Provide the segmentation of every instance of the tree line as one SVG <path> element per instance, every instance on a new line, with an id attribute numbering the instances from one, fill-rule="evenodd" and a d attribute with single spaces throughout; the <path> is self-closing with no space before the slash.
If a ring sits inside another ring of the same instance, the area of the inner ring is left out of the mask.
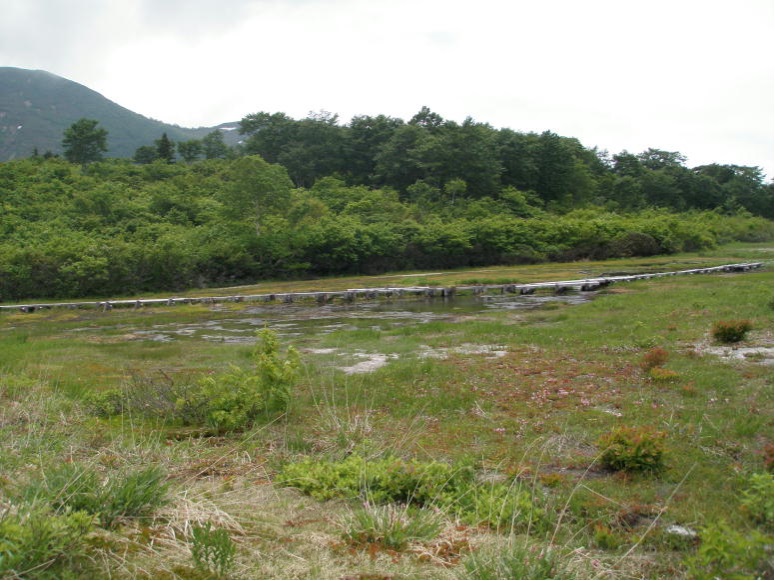
<path id="1" fill-rule="evenodd" d="M 473 189 L 459 173 L 440 183 L 430 176 L 405 182 L 405 187 L 364 184 L 340 171 L 316 179 L 310 185 L 299 186 L 291 169 L 258 154 L 245 154 L 175 163 L 161 157 L 145 164 L 126 159 L 108 159 L 86 163 L 42 156 L 0 163 L 0 301 L 52 298 L 114 296 L 279 279 L 346 274 L 375 274 L 387 271 L 649 255 L 707 248 L 732 240 L 772 240 L 772 222 L 738 206 L 683 210 L 653 207 L 624 210 L 608 201 L 591 200 L 568 209 L 541 197 L 540 192 L 502 183 L 493 191 Z M 637 158 L 638 167 L 648 162 Z"/>
<path id="2" fill-rule="evenodd" d="M 745 210 L 759 216 L 773 218 L 773 183 L 766 183 L 761 168 L 717 163 L 688 168 L 685 164 L 687 158 L 680 153 L 651 148 L 639 153 L 622 152 L 615 154 L 584 147 L 577 139 L 549 132 L 524 133 L 505 128 L 497 129 L 469 118 L 462 123 L 446 120 L 425 106 L 408 121 L 383 115 L 354 117 L 349 123 L 341 124 L 337 115 L 326 112 L 310 113 L 305 119 L 295 120 L 283 113 L 254 113 L 243 118 L 238 128 L 244 139 L 238 147 L 228 147 L 217 129 L 203 138 L 174 143 L 164 135 L 152 145 L 139 147 L 134 158 L 137 163 L 180 160 L 190 163 L 200 159 L 233 158 L 246 155 L 260 155 L 266 162 L 283 166 L 296 187 L 309 188 L 322 178 L 334 176 L 351 186 L 394 189 L 404 202 L 430 201 L 452 204 L 461 199 L 496 198 L 509 187 L 525 193 L 546 209 L 561 212 L 591 204 L 616 211 L 637 211 L 651 206 L 675 211 L 717 209 L 729 211 Z"/>

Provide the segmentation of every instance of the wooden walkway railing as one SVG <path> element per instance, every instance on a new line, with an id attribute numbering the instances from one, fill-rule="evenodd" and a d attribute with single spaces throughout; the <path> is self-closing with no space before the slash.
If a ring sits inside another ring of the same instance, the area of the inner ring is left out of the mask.
<path id="1" fill-rule="evenodd" d="M 99 309 L 105 311 L 117 308 L 140 308 L 150 306 L 166 306 L 192 304 L 211 304 L 229 302 L 272 302 L 291 303 L 303 300 L 313 300 L 322 305 L 336 299 L 348 302 L 361 298 L 369 299 L 413 296 L 436 297 L 449 297 L 459 294 L 483 295 L 490 292 L 528 295 L 538 291 L 548 291 L 559 295 L 572 290 L 583 292 L 592 291 L 614 283 L 635 281 L 660 277 L 728 272 L 743 272 L 763 267 L 763 262 L 731 264 L 679 271 L 613 276 L 605 276 L 575 280 L 532 283 L 488 284 L 443 287 L 438 286 L 389 287 L 350 289 L 342 291 L 323 291 L 199 297 L 176 297 L 153 299 L 138 299 L 79 302 L 34 303 L 14 305 L 0 305 L 0 312 L 17 311 L 30 313 L 43 309 Z"/>

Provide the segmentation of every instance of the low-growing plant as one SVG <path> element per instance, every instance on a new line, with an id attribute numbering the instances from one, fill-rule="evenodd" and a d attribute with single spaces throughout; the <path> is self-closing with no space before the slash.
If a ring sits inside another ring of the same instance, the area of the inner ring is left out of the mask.
<path id="1" fill-rule="evenodd" d="M 366 502 L 364 506 L 351 514 L 342 524 L 343 530 L 342 534 L 345 540 L 352 544 L 361 545 L 379 545 L 389 549 L 399 551 L 405 549 L 410 543 L 420 541 L 429 541 L 436 537 L 442 529 L 443 524 L 440 515 L 428 509 L 419 509 L 411 506 L 394 504 L 382 505 L 376 505 Z"/>
<path id="2" fill-rule="evenodd" d="M 768 473 L 755 473 L 749 476 L 747 485 L 742 494 L 742 499 L 741 506 L 744 512 L 757 524 L 762 525 L 770 529 L 773 527 L 773 515 L 775 512 L 773 475 Z"/>
<path id="3" fill-rule="evenodd" d="M 454 501 L 454 491 L 460 486 L 460 482 L 472 481 L 473 473 L 470 467 L 454 467 L 445 463 L 435 462 L 406 461 L 392 457 L 368 461 L 357 455 L 352 455 L 339 462 L 319 461 L 311 457 L 285 465 L 277 479 L 278 484 L 297 488 L 320 501 L 335 498 L 359 498 L 373 503 L 400 502 L 424 505 L 432 503 L 439 504 Z"/>
<path id="4" fill-rule="evenodd" d="M 151 466 L 142 470 L 108 479 L 102 491 L 102 505 L 99 515 L 100 524 L 104 527 L 114 527 L 120 519 L 131 518 L 140 518 L 148 516 L 166 504 L 167 500 L 166 496 L 168 487 L 164 470 L 157 466 Z"/>
<path id="5" fill-rule="evenodd" d="M 233 567 L 236 553 L 236 546 L 226 529 L 213 528 L 211 523 L 207 522 L 202 526 L 194 526 L 192 530 L 191 543 L 191 552 L 196 568 L 202 573 L 214 573 L 222 578 L 226 577 Z"/>
<path id="6" fill-rule="evenodd" d="M 23 499 L 28 502 L 49 504 L 57 513 L 64 513 L 70 511 L 82 511 L 92 515 L 99 513 L 102 505 L 102 485 L 97 472 L 78 463 L 64 463 L 44 472 L 40 480 L 33 481 L 23 489 Z"/>
<path id="7" fill-rule="evenodd" d="M 84 403 L 88 412 L 95 416 L 105 418 L 120 415 L 124 410 L 126 403 L 126 398 L 120 389 L 114 389 L 107 390 L 91 394 L 86 397 Z"/>
<path id="8" fill-rule="evenodd" d="M 742 532 L 734 529 L 724 522 L 720 522 L 705 527 L 700 534 L 701 543 L 696 553 L 686 560 L 689 578 L 696 579 L 773 579 L 772 536 L 767 536 L 756 530 Z"/>
<path id="9" fill-rule="evenodd" d="M 609 469 L 617 471 L 652 473 L 658 472 L 664 468 L 664 460 L 665 448 L 664 443 L 665 433 L 644 427 L 632 427 L 622 426 L 602 436 L 597 443 L 602 452 L 600 459 L 603 466 Z"/>
<path id="10" fill-rule="evenodd" d="M 664 365 L 667 361 L 669 357 L 669 353 L 666 349 L 659 347 L 654 347 L 644 354 L 640 361 L 639 366 L 644 372 L 648 372 L 653 369 Z"/>
<path id="11" fill-rule="evenodd" d="M 466 490 L 462 491 L 454 505 L 450 507 L 461 519 L 473 525 L 487 525 L 500 532 L 528 532 L 532 530 L 545 530 L 548 523 L 545 511 L 535 500 L 533 492 L 515 481 L 510 483 L 473 484 Z"/>
<path id="12" fill-rule="evenodd" d="M 45 473 L 40 481 L 28 485 L 23 491 L 23 497 L 31 501 L 48 504 L 58 515 L 81 511 L 94 516 L 101 527 L 114 528 L 121 519 L 144 517 L 151 514 L 167 502 L 166 495 L 167 489 L 166 474 L 160 467 L 153 466 L 134 472 L 113 474 L 105 481 L 93 468 L 74 463 L 65 463 Z"/>
<path id="13" fill-rule="evenodd" d="M 658 383 L 672 383 L 678 381 L 680 375 L 675 371 L 661 367 L 653 367 L 647 372 L 650 379 Z"/>
<path id="14" fill-rule="evenodd" d="M 299 366 L 298 352 L 291 346 L 283 356 L 276 334 L 267 328 L 258 332 L 258 341 L 252 353 L 253 368 L 244 368 L 233 365 L 225 372 L 203 376 L 191 382 L 177 382 L 163 372 L 160 379 L 134 376 L 131 388 L 124 391 L 111 390 L 91 395 L 87 401 L 87 407 L 95 416 L 106 417 L 126 412 L 178 422 L 184 425 L 208 426 L 220 432 L 243 430 L 262 413 L 286 412 L 291 400 L 291 389 L 297 377 Z"/>
<path id="15" fill-rule="evenodd" d="M 769 443 L 765 444 L 761 451 L 762 460 L 765 469 L 771 473 L 773 472 L 774 457 L 775 453 L 775 448 L 772 442 L 767 442 Z"/>
<path id="16" fill-rule="evenodd" d="M 561 562 L 556 552 L 550 547 L 539 548 L 522 544 L 515 545 L 501 551 L 481 550 L 472 552 L 463 562 L 466 579 L 557 579 L 566 578 Z"/>
<path id="17" fill-rule="evenodd" d="M 599 523 L 594 527 L 593 538 L 596 547 L 605 550 L 617 550 L 625 541 L 621 532 L 615 531 L 605 525 Z"/>
<path id="18" fill-rule="evenodd" d="M 87 535 L 94 527 L 94 517 L 82 511 L 74 511 L 56 515 L 43 505 L 23 505 L 10 508 L 6 508 L 0 516 L 0 578 L 67 578 L 74 575 L 74 570 L 84 563 L 88 548 Z"/>
<path id="19" fill-rule="evenodd" d="M 285 412 L 291 402 L 291 388 L 297 377 L 299 366 L 298 352 L 290 346 L 284 357 L 280 351 L 279 341 L 275 333 L 267 328 L 258 333 L 259 339 L 253 351 L 254 369 L 244 369 L 233 365 L 227 373 L 203 377 L 198 384 L 198 388 L 189 398 L 176 401 L 176 410 L 190 421 L 199 421 L 221 431 L 230 431 L 243 429 L 261 413 Z"/>
<path id="20" fill-rule="evenodd" d="M 519 482 L 503 483 L 480 483 L 476 481 L 475 472 L 470 465 L 455 466 L 438 462 L 406 461 L 391 457 L 370 461 L 353 455 L 340 462 L 325 462 L 309 458 L 285 465 L 275 482 L 284 486 L 292 486 L 319 500 L 338 498 L 360 499 L 372 503 L 404 503 L 424 507 L 434 507 L 453 515 L 470 524 L 489 526 L 498 530 L 527 530 L 533 527 L 544 527 L 545 513 L 534 500 L 534 494 Z"/>
<path id="21" fill-rule="evenodd" d="M 724 343 L 736 343 L 744 340 L 748 332 L 752 330 L 753 326 L 749 320 L 727 320 L 725 321 L 719 321 L 714 324 L 711 332 L 713 337 L 717 342 Z"/>
<path id="22" fill-rule="evenodd" d="M 175 378 L 162 371 L 152 374 L 132 373 L 124 389 L 111 389 L 90 394 L 85 399 L 85 407 L 92 415 L 105 418 L 127 413 L 139 416 L 181 422 L 186 425 L 194 422 L 195 412 L 187 408 L 182 411 L 178 410 L 184 401 L 193 407 L 192 400 L 200 390 L 196 380 L 183 380 Z"/>

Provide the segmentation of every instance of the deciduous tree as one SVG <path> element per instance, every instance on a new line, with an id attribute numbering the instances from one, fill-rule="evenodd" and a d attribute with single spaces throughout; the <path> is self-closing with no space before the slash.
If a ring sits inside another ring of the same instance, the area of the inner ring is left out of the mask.
<path id="1" fill-rule="evenodd" d="M 245 156 L 233 162 L 229 174 L 230 181 L 224 191 L 224 201 L 226 205 L 226 212 L 229 217 L 240 220 L 249 220 L 253 223 L 256 234 L 260 234 L 262 221 L 266 215 L 286 213 L 290 205 L 290 193 L 293 185 L 285 168 L 276 164 L 270 164 L 259 156 Z"/>
<path id="2" fill-rule="evenodd" d="M 229 149 L 225 143 L 223 133 L 219 130 L 216 129 L 205 136 L 202 140 L 203 151 L 206 159 L 216 159 L 226 157 Z"/>
<path id="3" fill-rule="evenodd" d="M 201 155 L 203 148 L 202 140 L 195 139 L 191 140 L 177 142 L 177 148 L 178 152 L 185 161 L 190 163 L 196 159 Z"/>
<path id="4" fill-rule="evenodd" d="M 82 118 L 65 130 L 62 143 L 65 157 L 69 162 L 84 164 L 101 160 L 107 149 L 107 137 L 108 133 L 105 129 L 97 127 L 99 122 L 92 119 Z"/>

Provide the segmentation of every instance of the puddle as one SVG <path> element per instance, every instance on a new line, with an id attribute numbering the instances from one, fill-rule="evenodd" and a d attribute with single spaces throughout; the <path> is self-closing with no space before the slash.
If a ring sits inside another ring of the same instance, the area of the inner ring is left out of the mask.
<path id="1" fill-rule="evenodd" d="M 213 319 L 208 321 L 158 324 L 143 328 L 122 327 L 128 339 L 167 342 L 177 340 L 199 340 L 230 343 L 250 343 L 255 341 L 255 333 L 266 326 L 282 337 L 319 336 L 342 330 L 386 330 L 438 321 L 454 321 L 463 316 L 497 310 L 534 309 L 554 303 L 578 304 L 590 300 L 595 293 L 584 293 L 559 296 L 509 295 L 423 299 L 386 300 L 346 304 L 306 305 L 297 304 L 287 305 L 249 306 L 239 312 L 219 310 L 217 306 L 213 307 Z M 94 332 L 94 328 L 73 329 L 72 332 Z"/>
<path id="2" fill-rule="evenodd" d="M 534 309 L 557 303 L 578 304 L 591 300 L 595 292 L 557 296 L 528 295 L 462 296 L 442 298 L 398 299 L 322 305 L 310 304 L 250 305 L 239 311 L 221 309 L 215 304 L 212 309 L 212 319 L 200 322 L 182 322 L 155 324 L 144 327 L 121 326 L 122 340 L 166 342 L 195 340 L 221 343 L 250 344 L 256 342 L 256 332 L 267 327 L 286 339 L 314 338 L 345 330 L 380 331 L 425 324 L 436 321 L 457 321 L 494 310 Z M 395 354 L 367 353 L 357 349 L 357 344 L 348 349 L 301 349 L 313 355 L 331 355 L 331 364 L 348 374 L 369 373 L 398 358 Z M 415 355 L 421 357 L 446 358 L 456 354 L 479 355 L 494 359 L 505 356 L 508 352 L 503 346 L 464 344 L 448 348 L 425 347 Z M 73 329 L 74 333 L 95 332 L 95 327 Z"/>

